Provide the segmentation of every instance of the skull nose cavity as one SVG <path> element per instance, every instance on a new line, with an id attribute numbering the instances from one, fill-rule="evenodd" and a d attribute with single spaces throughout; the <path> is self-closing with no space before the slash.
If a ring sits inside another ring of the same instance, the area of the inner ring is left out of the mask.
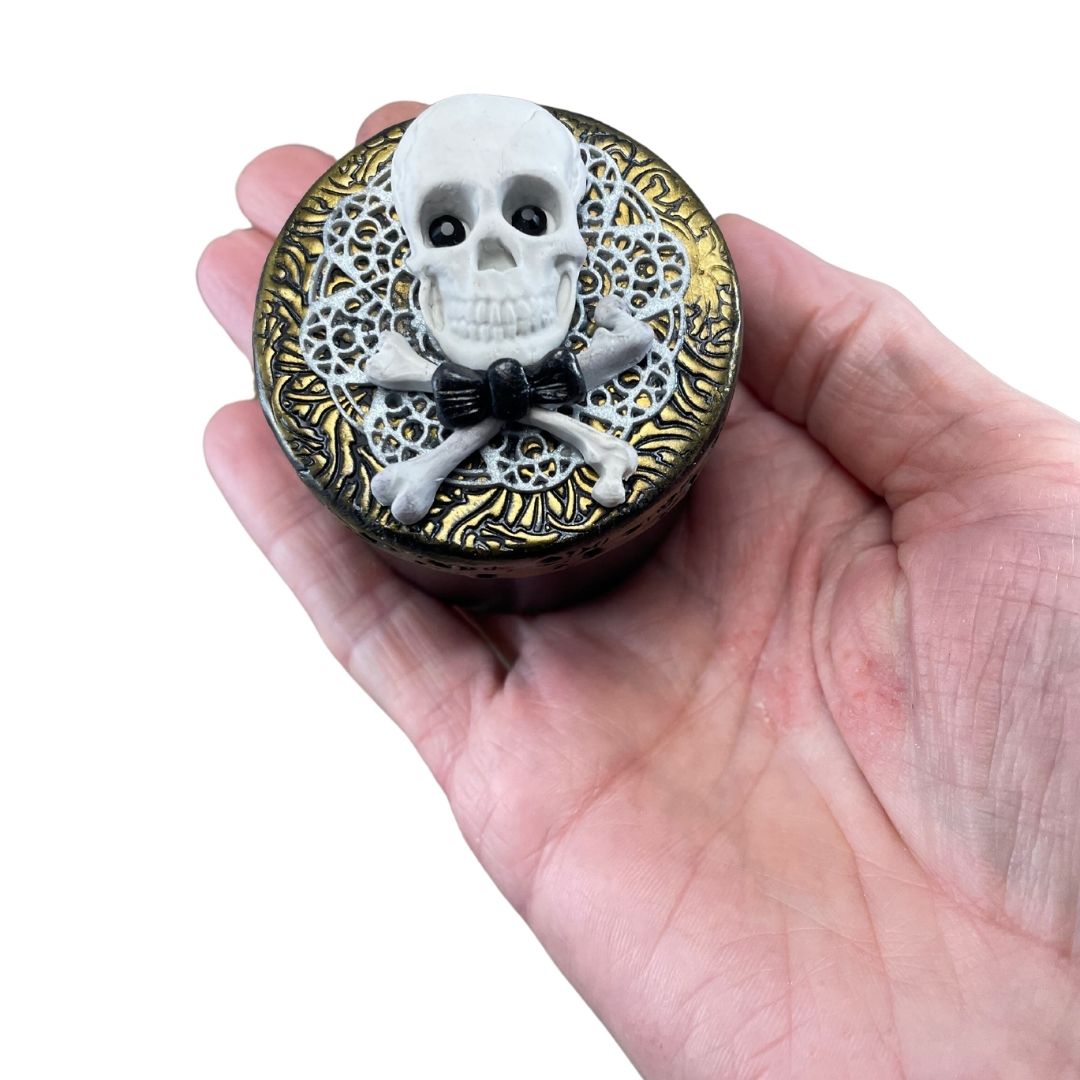
<path id="1" fill-rule="evenodd" d="M 487 270 L 504 271 L 516 268 L 517 264 L 510 250 L 496 237 L 485 237 L 478 244 L 478 270 L 482 271 Z"/>

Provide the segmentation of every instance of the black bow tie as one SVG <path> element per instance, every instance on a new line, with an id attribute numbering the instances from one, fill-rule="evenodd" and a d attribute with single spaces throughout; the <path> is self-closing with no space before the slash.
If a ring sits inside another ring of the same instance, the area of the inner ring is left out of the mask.
<path id="1" fill-rule="evenodd" d="M 448 428 L 468 427 L 490 417 L 505 421 L 521 420 L 530 407 L 568 404 L 583 399 L 586 388 L 580 366 L 573 352 L 564 346 L 547 353 L 534 367 L 527 369 L 515 359 L 498 359 L 485 370 L 476 370 L 448 361 L 439 364 L 433 376 L 433 384 L 436 412 L 441 423 Z"/>

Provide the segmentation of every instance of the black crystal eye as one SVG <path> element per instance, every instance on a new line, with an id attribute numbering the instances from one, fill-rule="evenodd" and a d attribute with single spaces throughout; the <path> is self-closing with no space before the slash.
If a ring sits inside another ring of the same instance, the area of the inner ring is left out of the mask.
<path id="1" fill-rule="evenodd" d="M 456 246 L 465 240 L 465 227 L 459 219 L 451 215 L 443 215 L 434 219 L 429 226 L 428 231 L 429 240 L 433 246 L 438 247 Z"/>
<path id="2" fill-rule="evenodd" d="M 537 236 L 545 233 L 547 225 L 547 218 L 545 213 L 540 207 L 533 205 L 527 205 L 519 208 L 513 212 L 510 222 L 514 228 L 528 235 Z"/>

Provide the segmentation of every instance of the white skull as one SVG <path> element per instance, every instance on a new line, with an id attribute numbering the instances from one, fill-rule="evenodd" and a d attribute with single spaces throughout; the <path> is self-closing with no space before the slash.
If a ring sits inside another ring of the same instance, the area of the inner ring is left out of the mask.
<path id="1" fill-rule="evenodd" d="M 587 172 L 571 132 L 541 106 L 518 99 L 484 95 L 463 95 L 442 100 L 421 113 L 404 134 L 392 160 L 391 184 L 394 203 L 410 244 L 408 269 L 419 278 L 422 315 L 449 359 L 478 370 L 505 356 L 530 364 L 564 342 L 575 305 L 578 277 L 587 251 L 577 222 L 577 207 L 587 185 Z M 442 218 L 449 242 L 437 247 L 431 237 L 432 226 Z M 539 208 L 546 221 L 539 232 L 540 217 L 528 208 Z"/>

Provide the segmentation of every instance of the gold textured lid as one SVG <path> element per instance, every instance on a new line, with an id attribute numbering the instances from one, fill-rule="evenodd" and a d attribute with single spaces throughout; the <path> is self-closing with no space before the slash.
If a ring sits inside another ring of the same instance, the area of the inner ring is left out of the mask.
<path id="1" fill-rule="evenodd" d="M 635 448 L 638 467 L 625 483 L 625 502 L 610 508 L 591 497 L 596 474 L 571 446 L 536 428 L 513 422 L 444 479 L 427 514 L 413 524 L 403 524 L 373 495 L 372 480 L 382 469 L 435 447 L 445 435 L 428 392 L 387 390 L 363 383 L 363 365 L 386 333 L 396 330 L 421 355 L 437 354 L 438 346 L 420 311 L 417 281 L 407 266 L 409 244 L 392 204 L 389 165 L 408 124 L 391 127 L 352 150 L 317 181 L 290 217 L 267 258 L 253 325 L 257 392 L 271 426 L 300 475 L 338 517 L 388 553 L 422 564 L 480 577 L 529 575 L 569 566 L 611 549 L 655 523 L 680 500 L 723 423 L 737 374 L 741 335 L 737 282 L 725 242 L 712 218 L 679 175 L 643 146 L 599 122 L 565 111 L 549 110 L 576 138 L 588 172 L 588 187 L 577 216 L 587 251 L 567 345 L 579 352 L 595 332 L 595 303 L 613 293 L 654 330 L 657 344 L 645 359 L 562 412 Z"/>

